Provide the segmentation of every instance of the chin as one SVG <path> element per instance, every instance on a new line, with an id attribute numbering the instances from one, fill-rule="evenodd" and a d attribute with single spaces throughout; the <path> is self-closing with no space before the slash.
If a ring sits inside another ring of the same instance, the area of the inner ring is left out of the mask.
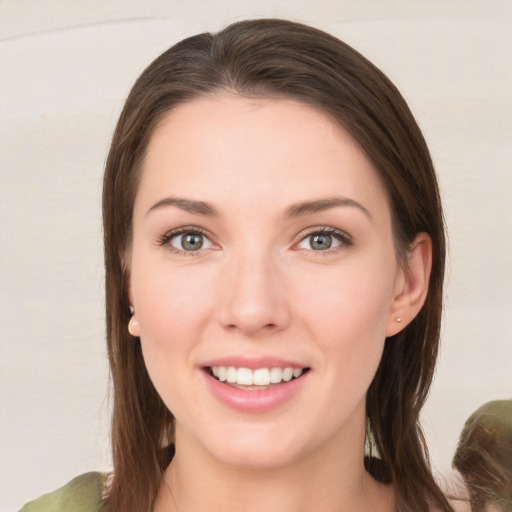
<path id="1" fill-rule="evenodd" d="M 241 429 L 238 433 L 224 434 L 220 440 L 205 440 L 209 445 L 203 442 L 203 447 L 216 459 L 228 465 L 247 470 L 268 470 L 286 466 L 296 461 L 304 450 L 300 448 L 301 444 L 300 440 L 288 438 L 282 433 L 270 433 L 264 434 L 260 431 L 255 435 Z"/>
<path id="2" fill-rule="evenodd" d="M 238 449 L 233 446 L 228 450 L 220 454 L 219 457 L 225 464 L 241 469 L 259 471 L 266 471 L 281 468 L 289 465 L 294 462 L 297 457 L 296 454 L 286 453 L 269 449 L 255 449 L 255 447 L 248 447 L 245 449 Z"/>

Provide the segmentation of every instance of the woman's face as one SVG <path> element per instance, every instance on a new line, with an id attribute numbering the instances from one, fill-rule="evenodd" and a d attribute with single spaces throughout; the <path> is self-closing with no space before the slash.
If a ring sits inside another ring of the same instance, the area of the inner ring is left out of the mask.
<path id="1" fill-rule="evenodd" d="M 133 243 L 130 254 L 130 296 L 135 312 L 129 330 L 140 337 L 146 366 L 158 393 L 175 417 L 178 451 L 187 445 L 227 463 L 250 467 L 278 466 L 335 446 L 348 450 L 363 448 L 366 393 L 378 366 L 386 336 L 398 332 L 396 299 L 404 285 L 404 276 L 398 264 L 393 243 L 389 204 L 376 172 L 351 136 L 318 110 L 293 100 L 252 100 L 226 95 L 192 101 L 174 109 L 157 127 L 150 142 L 135 203 Z"/>

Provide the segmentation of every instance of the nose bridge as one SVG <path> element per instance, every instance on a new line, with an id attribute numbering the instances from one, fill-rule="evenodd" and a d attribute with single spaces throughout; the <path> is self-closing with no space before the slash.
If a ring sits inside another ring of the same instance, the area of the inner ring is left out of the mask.
<path id="1" fill-rule="evenodd" d="M 226 278 L 222 284 L 222 299 L 220 305 L 220 320 L 224 327 L 240 330 L 246 334 L 252 335 L 260 331 L 276 330 L 285 328 L 289 321 L 289 311 L 284 289 L 284 276 L 281 271 L 279 259 L 269 250 L 245 246 L 232 254 L 226 263 Z"/>

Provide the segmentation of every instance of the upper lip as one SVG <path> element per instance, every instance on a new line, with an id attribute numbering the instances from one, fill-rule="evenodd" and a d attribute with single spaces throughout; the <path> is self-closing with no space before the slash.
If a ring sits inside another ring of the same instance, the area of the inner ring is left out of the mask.
<path id="1" fill-rule="evenodd" d="M 205 367 L 219 366 L 242 368 L 247 368 L 253 370 L 261 368 L 272 368 L 276 367 L 285 368 L 307 368 L 308 366 L 298 362 L 278 357 L 270 356 L 256 357 L 240 356 L 236 356 L 229 356 L 212 359 L 205 362 L 200 366 Z"/>

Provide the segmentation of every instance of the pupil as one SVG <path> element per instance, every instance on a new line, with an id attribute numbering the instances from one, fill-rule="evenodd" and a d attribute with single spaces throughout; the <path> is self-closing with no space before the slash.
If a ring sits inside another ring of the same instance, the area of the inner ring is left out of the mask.
<path id="1" fill-rule="evenodd" d="M 332 237 L 329 235 L 314 235 L 313 238 L 312 248 L 315 250 L 329 249 L 331 247 L 332 241 Z"/>
<path id="2" fill-rule="evenodd" d="M 185 235 L 182 239 L 182 245 L 183 249 L 188 250 L 197 250 L 201 248 L 203 244 L 202 237 L 202 235 L 194 234 L 187 234 L 189 235 Z"/>

